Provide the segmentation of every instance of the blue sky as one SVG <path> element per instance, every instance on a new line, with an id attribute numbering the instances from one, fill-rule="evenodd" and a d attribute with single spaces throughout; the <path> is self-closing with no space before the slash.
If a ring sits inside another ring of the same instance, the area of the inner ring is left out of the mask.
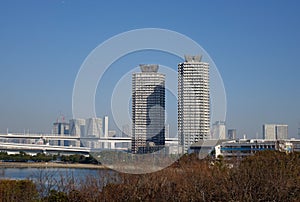
<path id="1" fill-rule="evenodd" d="M 299 87 L 300 69 L 299 55 L 300 51 L 300 3 L 296 1 L 131 1 L 29 1 L 16 1 L 12 0 L 0 2 L 0 77 L 0 132 L 5 132 L 7 128 L 16 132 L 23 132 L 24 129 L 39 132 L 51 132 L 52 123 L 61 113 L 65 115 L 67 119 L 72 117 L 72 92 L 75 79 L 81 65 L 89 53 L 102 42 L 115 35 L 129 30 L 149 27 L 168 29 L 181 33 L 191 38 L 201 45 L 210 55 L 216 64 L 223 79 L 227 95 L 227 128 L 236 128 L 240 137 L 245 133 L 249 136 L 261 135 L 263 123 L 285 123 L 289 125 L 289 136 L 296 137 L 300 119 L 300 91 Z M 97 105 L 97 114 L 101 116 L 108 114 L 107 107 L 102 107 L 108 96 L 99 90 L 96 97 Z M 113 67 L 111 73 L 103 81 L 108 87 L 113 86 L 118 77 L 114 78 Z M 145 54 L 137 54 L 138 60 L 136 66 L 142 61 L 155 63 L 152 58 L 148 58 Z M 125 60 L 119 65 L 134 64 Z"/>

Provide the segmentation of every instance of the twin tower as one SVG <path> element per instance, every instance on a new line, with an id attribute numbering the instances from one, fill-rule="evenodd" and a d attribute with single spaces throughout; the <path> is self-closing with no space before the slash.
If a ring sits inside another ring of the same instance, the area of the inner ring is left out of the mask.
<path id="1" fill-rule="evenodd" d="M 165 75 L 158 72 L 159 65 L 140 65 L 141 72 L 132 74 L 132 121 L 133 125 L 132 130 L 132 153 L 151 153 L 164 148 L 165 142 Z M 210 98 L 209 75 L 209 64 L 201 61 L 202 56 L 185 56 L 185 62 L 178 64 L 178 136 L 180 152 L 187 153 L 190 145 L 203 139 L 208 139 L 210 136 Z"/>

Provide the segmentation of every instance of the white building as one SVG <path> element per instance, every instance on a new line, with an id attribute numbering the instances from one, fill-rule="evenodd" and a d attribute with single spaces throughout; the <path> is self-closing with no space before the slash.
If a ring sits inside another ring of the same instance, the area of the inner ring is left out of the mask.
<path id="1" fill-rule="evenodd" d="M 288 125 L 284 124 L 277 124 L 276 127 L 276 139 L 280 140 L 283 139 L 287 139 L 288 137 Z"/>
<path id="2" fill-rule="evenodd" d="M 145 153 L 152 152 L 164 147 L 165 143 L 165 75 L 158 72 L 158 65 L 140 65 L 141 72 L 137 73 L 133 73 L 132 78 L 132 146 L 132 153 Z"/>
<path id="3" fill-rule="evenodd" d="M 263 139 L 274 140 L 276 139 L 276 125 L 274 124 L 264 124 L 263 127 Z"/>
<path id="4" fill-rule="evenodd" d="M 237 137 L 236 129 L 228 129 L 228 139 L 235 140 Z"/>
<path id="5" fill-rule="evenodd" d="M 213 124 L 212 131 L 212 138 L 215 139 L 226 139 L 226 126 L 224 121 L 217 121 Z"/>
<path id="6" fill-rule="evenodd" d="M 69 119 L 70 135 L 71 136 L 73 136 L 84 137 L 85 127 L 85 119 L 71 119 L 70 121 Z"/>
<path id="7" fill-rule="evenodd" d="M 108 116 L 105 116 L 104 119 L 104 136 L 106 139 L 109 135 L 109 127 L 108 124 L 109 126 L 108 120 Z"/>
<path id="8" fill-rule="evenodd" d="M 69 124 L 64 122 L 57 122 L 53 123 L 53 134 L 64 136 L 62 135 L 68 135 L 69 133 Z"/>
<path id="9" fill-rule="evenodd" d="M 99 138 L 103 136 L 103 134 L 102 119 L 100 118 L 88 118 L 90 119 L 86 119 L 85 132 L 85 137 L 92 137 Z"/>
<path id="10" fill-rule="evenodd" d="M 288 137 L 288 125 L 284 124 L 264 124 L 263 127 L 263 139 L 273 140 L 280 139 L 287 139 Z"/>
<path id="11" fill-rule="evenodd" d="M 209 139 L 210 135 L 210 98 L 209 75 L 209 64 L 205 62 L 201 62 L 202 56 L 185 56 L 185 62 L 178 64 L 178 133 L 179 143 L 182 148 L 184 153 L 188 152 L 189 146 L 198 141 L 204 139 Z"/>

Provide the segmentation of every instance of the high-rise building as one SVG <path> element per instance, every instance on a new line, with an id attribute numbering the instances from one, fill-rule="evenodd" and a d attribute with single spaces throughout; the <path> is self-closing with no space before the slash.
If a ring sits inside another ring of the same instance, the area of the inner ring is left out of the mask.
<path id="1" fill-rule="evenodd" d="M 86 119 L 85 132 L 85 136 L 88 137 L 92 137 L 99 138 L 103 136 L 103 135 L 102 119 L 100 118 L 88 118 L 90 119 Z"/>
<path id="2" fill-rule="evenodd" d="M 276 138 L 276 125 L 274 124 L 264 124 L 263 127 L 263 139 L 275 140 Z"/>
<path id="3" fill-rule="evenodd" d="M 70 121 L 69 119 L 70 134 L 71 136 L 75 136 L 84 137 L 85 127 L 85 119 L 71 119 Z"/>
<path id="4" fill-rule="evenodd" d="M 279 124 L 277 125 L 276 126 L 276 139 L 280 140 L 281 139 L 287 139 L 288 137 L 288 125 L 284 124 Z"/>
<path id="5" fill-rule="evenodd" d="M 215 139 L 226 139 L 226 126 L 224 121 L 217 121 L 213 124 L 212 131 L 212 138 Z"/>
<path id="6" fill-rule="evenodd" d="M 148 153 L 156 151 L 164 147 L 165 143 L 165 75 L 158 72 L 159 65 L 140 65 L 141 72 L 132 74 L 132 143 L 132 153 Z"/>
<path id="7" fill-rule="evenodd" d="M 263 127 L 263 139 L 273 140 L 280 139 L 287 139 L 288 137 L 288 125 L 284 124 L 264 124 Z"/>
<path id="8" fill-rule="evenodd" d="M 236 129 L 228 129 L 228 139 L 235 140 L 237 137 L 236 133 Z"/>
<path id="9" fill-rule="evenodd" d="M 196 142 L 205 139 L 209 139 L 210 135 L 210 97 L 209 74 L 209 64 L 201 61 L 202 56 L 185 56 L 185 62 L 178 64 L 178 132 L 179 144 L 182 148 L 184 153 L 188 152 L 189 146 Z"/>
<path id="10" fill-rule="evenodd" d="M 64 119 L 63 122 L 58 121 L 54 123 L 53 124 L 53 134 L 58 135 L 56 136 L 61 136 L 68 135 L 69 133 L 69 124 L 64 122 Z M 61 146 L 65 146 L 65 144 L 64 140 L 54 140 L 50 142 L 54 145 Z"/>
<path id="11" fill-rule="evenodd" d="M 60 135 L 65 135 L 69 134 L 69 124 L 64 122 L 57 122 L 53 123 L 53 134 Z"/>

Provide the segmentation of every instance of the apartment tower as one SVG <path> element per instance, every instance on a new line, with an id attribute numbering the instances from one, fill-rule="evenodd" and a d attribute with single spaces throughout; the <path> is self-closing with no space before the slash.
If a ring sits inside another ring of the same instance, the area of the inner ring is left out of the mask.
<path id="1" fill-rule="evenodd" d="M 209 74 L 209 64 L 201 61 L 202 56 L 198 55 L 199 56 L 185 56 L 185 62 L 178 64 L 178 132 L 179 144 L 182 149 L 182 152 L 187 153 L 189 148 L 192 144 L 204 139 L 210 139 L 210 97 Z"/>
<path id="2" fill-rule="evenodd" d="M 165 143 L 165 75 L 158 72 L 159 65 L 140 65 L 141 72 L 137 73 L 133 73 L 132 78 L 132 147 L 132 153 L 150 153 L 158 150 L 164 147 Z"/>

